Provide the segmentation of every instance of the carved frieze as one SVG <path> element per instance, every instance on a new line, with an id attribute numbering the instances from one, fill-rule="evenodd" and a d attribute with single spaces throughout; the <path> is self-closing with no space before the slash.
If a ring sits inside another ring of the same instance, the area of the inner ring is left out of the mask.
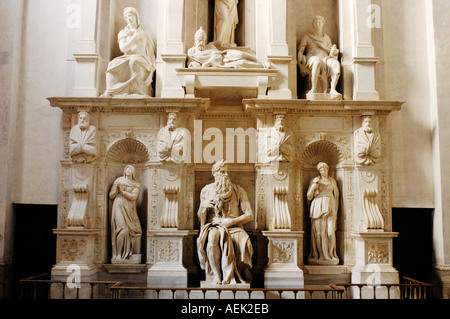
<path id="1" fill-rule="evenodd" d="M 367 246 L 367 262 L 370 264 L 385 264 L 389 263 L 389 247 L 387 243 L 368 243 Z"/>
<path id="2" fill-rule="evenodd" d="M 178 241 L 167 240 L 159 239 L 158 242 L 158 262 L 175 262 L 179 261 L 180 255 L 180 242 Z"/>
<path id="3" fill-rule="evenodd" d="M 295 261 L 295 246 L 294 242 L 290 241 L 274 241 L 273 244 L 273 254 L 272 258 L 274 263 L 294 263 Z"/>

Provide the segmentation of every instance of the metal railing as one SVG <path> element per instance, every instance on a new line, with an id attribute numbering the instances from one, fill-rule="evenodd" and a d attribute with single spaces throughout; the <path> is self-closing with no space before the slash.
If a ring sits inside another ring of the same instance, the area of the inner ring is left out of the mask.
<path id="1" fill-rule="evenodd" d="M 406 277 L 402 277 L 403 283 L 386 283 L 382 284 L 366 283 L 336 283 L 335 285 L 339 287 L 344 287 L 345 291 L 345 299 L 351 299 L 355 298 L 360 299 L 380 299 L 380 294 L 382 299 L 391 299 L 392 295 L 394 294 L 395 299 L 432 299 L 432 290 L 433 285 L 431 284 L 419 281 Z M 368 293 L 371 289 L 372 293 Z"/>
<path id="2" fill-rule="evenodd" d="M 20 287 L 20 292 L 19 299 L 81 299 L 81 290 L 89 292 L 83 296 L 83 299 L 112 299 L 112 293 L 110 289 L 113 285 L 119 283 L 116 281 L 81 281 L 76 284 L 72 283 L 74 287 L 69 288 L 71 293 L 67 294 L 67 281 L 47 279 L 41 279 L 49 276 L 47 272 L 42 274 L 26 278 L 19 281 Z"/>
<path id="3" fill-rule="evenodd" d="M 211 299 L 281 299 L 285 298 L 294 299 L 396 299 L 432 299 L 432 284 L 419 281 L 406 277 L 402 277 L 402 283 L 371 284 L 355 283 L 341 283 L 331 284 L 327 287 L 313 288 L 230 288 L 168 287 L 146 287 L 132 286 L 119 281 L 80 281 L 78 285 L 74 285 L 68 289 L 66 281 L 47 279 L 49 274 L 45 273 L 20 280 L 20 299 Z"/>
<path id="4" fill-rule="evenodd" d="M 320 295 L 322 298 L 317 299 L 343 299 L 344 289 L 340 288 L 333 284 L 329 284 L 329 288 L 304 288 L 300 289 L 288 288 L 222 288 L 175 287 L 143 287 L 125 286 L 120 282 L 110 288 L 113 293 L 112 295 L 114 299 L 127 299 L 132 298 L 149 299 L 147 298 L 156 299 L 208 299 L 212 297 L 216 299 L 282 299 L 283 296 L 292 299 L 315 299 L 314 297 Z"/>

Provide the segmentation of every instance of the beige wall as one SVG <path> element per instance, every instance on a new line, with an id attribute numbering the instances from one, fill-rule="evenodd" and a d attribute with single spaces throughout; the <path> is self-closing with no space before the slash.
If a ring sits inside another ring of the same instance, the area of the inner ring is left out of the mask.
<path id="1" fill-rule="evenodd" d="M 432 171 L 430 117 L 429 68 L 427 45 L 427 30 L 424 0 L 384 0 L 382 7 L 384 45 L 385 99 L 392 100 L 401 100 L 406 102 L 401 111 L 391 114 L 392 134 L 392 171 L 393 181 L 392 198 L 394 207 L 434 207 L 434 196 Z"/>
<path id="2" fill-rule="evenodd" d="M 66 58 L 67 36 L 66 17 L 67 1 L 53 0 L 25 1 L 21 66 L 20 67 L 20 97 L 18 101 L 18 109 L 17 134 L 14 167 L 15 184 L 13 200 L 17 203 L 56 204 L 58 191 L 60 166 L 59 162 L 62 143 L 60 122 L 61 118 L 61 110 L 50 107 L 45 97 L 66 95 Z"/>

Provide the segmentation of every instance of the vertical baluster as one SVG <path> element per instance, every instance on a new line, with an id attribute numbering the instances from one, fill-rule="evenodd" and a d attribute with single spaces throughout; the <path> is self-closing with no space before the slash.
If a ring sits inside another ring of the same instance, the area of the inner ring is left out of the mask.
<path id="1" fill-rule="evenodd" d="M 359 298 L 362 299 L 362 291 L 363 285 L 358 285 L 359 291 Z"/>
<path id="2" fill-rule="evenodd" d="M 90 290 L 91 288 L 90 295 L 90 299 L 94 299 L 94 283 L 90 283 Z"/>
<path id="3" fill-rule="evenodd" d="M 76 290 L 76 299 L 78 300 L 79 299 L 80 289 L 81 289 L 80 286 L 77 285 Z"/>
<path id="4" fill-rule="evenodd" d="M 33 298 L 35 301 L 37 294 L 37 286 L 36 282 L 33 282 Z"/>
<path id="5" fill-rule="evenodd" d="M 66 287 L 65 282 L 61 282 L 62 286 L 62 290 L 63 294 L 62 299 L 66 299 L 65 287 L 65 285 Z"/>

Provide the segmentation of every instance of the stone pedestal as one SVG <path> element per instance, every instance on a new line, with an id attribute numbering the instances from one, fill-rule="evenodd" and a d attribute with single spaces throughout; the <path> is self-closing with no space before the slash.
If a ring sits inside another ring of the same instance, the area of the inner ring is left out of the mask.
<path id="1" fill-rule="evenodd" d="M 64 293 L 66 298 L 75 298 L 77 293 L 75 288 L 80 287 L 78 294 L 80 298 L 89 298 L 90 294 L 90 289 L 89 285 L 81 285 L 80 281 L 93 281 L 98 280 L 99 267 L 94 262 L 95 240 L 100 231 L 93 229 L 85 229 L 81 227 L 72 227 L 63 229 L 54 229 L 53 231 L 57 236 L 57 241 L 56 262 L 51 271 L 51 278 L 54 280 L 67 281 Z M 51 288 L 51 294 L 52 298 L 61 298 L 63 295 L 62 286 L 58 284 L 53 284 Z"/>
<path id="2" fill-rule="evenodd" d="M 187 256 L 193 256 L 193 236 L 199 232 L 192 230 L 187 230 L 165 229 L 166 230 L 150 231 L 147 234 L 153 238 L 154 248 L 154 264 L 148 270 L 147 285 L 153 287 L 188 287 L 188 275 L 190 271 L 196 271 L 192 267 L 192 261 L 188 260 Z M 186 258 L 186 262 L 184 263 L 182 258 Z M 185 264 L 187 268 L 183 265 Z"/>
<path id="3" fill-rule="evenodd" d="M 303 270 L 301 269 L 303 257 L 303 251 L 302 247 L 303 231 L 278 230 L 276 231 L 262 231 L 263 235 L 269 238 L 268 256 L 269 260 L 264 275 L 264 284 L 265 288 L 304 288 L 304 281 Z"/>
<path id="4" fill-rule="evenodd" d="M 358 232 L 352 234 L 355 239 L 355 245 L 356 263 L 352 270 L 351 283 L 374 284 L 399 284 L 399 276 L 398 272 L 393 266 L 393 246 L 392 242 L 393 238 L 399 235 L 395 232 L 372 232 Z M 373 287 L 365 287 L 362 291 L 362 299 L 373 298 Z M 387 298 L 387 288 L 379 287 L 376 294 L 377 299 Z M 391 299 L 399 298 L 399 288 L 391 288 L 390 295 Z M 359 293 L 358 288 L 353 288 L 353 298 L 359 298 Z"/>
<path id="5" fill-rule="evenodd" d="M 341 94 L 340 93 L 338 94 L 320 93 L 307 93 L 306 95 L 306 99 L 309 100 L 341 100 L 343 99 Z"/>

